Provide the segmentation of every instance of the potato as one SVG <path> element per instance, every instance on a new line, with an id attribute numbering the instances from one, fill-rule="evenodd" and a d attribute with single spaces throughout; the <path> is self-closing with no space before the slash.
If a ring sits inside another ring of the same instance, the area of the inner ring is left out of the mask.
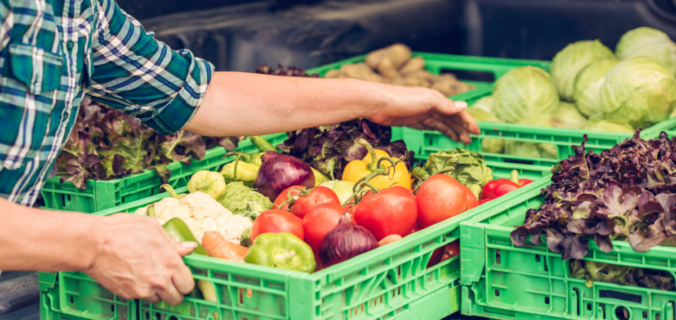
<path id="1" fill-rule="evenodd" d="M 450 96 L 465 92 L 472 88 L 467 85 L 456 80 L 452 80 L 447 78 L 446 79 L 439 77 L 442 79 L 437 81 L 433 84 L 432 88 L 439 91 L 446 96 Z"/>
<path id="2" fill-rule="evenodd" d="M 373 69 L 378 69 L 383 59 L 388 58 L 391 62 L 394 68 L 398 69 L 411 58 L 412 53 L 409 47 L 402 44 L 396 44 L 385 48 L 377 50 L 372 52 L 368 54 L 365 60 L 366 64 Z"/>
<path id="3" fill-rule="evenodd" d="M 383 82 L 382 77 L 377 74 L 370 68 L 366 64 L 362 63 L 353 64 L 343 65 L 340 70 L 341 74 L 343 74 L 350 78 L 359 79 L 374 82 Z"/>
<path id="4" fill-rule="evenodd" d="M 395 79 L 400 77 L 398 72 L 396 68 L 394 66 L 391 60 L 387 57 L 386 57 L 381 60 L 381 61 L 377 69 L 378 72 L 383 76 L 390 79 Z"/>
<path id="5" fill-rule="evenodd" d="M 425 63 L 424 58 L 420 57 L 414 57 L 406 62 L 401 68 L 399 71 L 402 75 L 407 75 L 424 69 L 425 65 Z"/>
<path id="6" fill-rule="evenodd" d="M 419 70 L 405 75 L 405 77 L 412 77 L 420 79 L 424 79 L 430 82 L 435 82 L 433 81 L 439 77 L 435 75 L 426 70 Z"/>
<path id="7" fill-rule="evenodd" d="M 340 74 L 340 71 L 335 69 L 327 71 L 325 75 L 324 74 L 324 78 L 338 78 Z"/>
<path id="8" fill-rule="evenodd" d="M 392 79 L 392 84 L 402 86 L 407 86 L 407 82 L 405 78 L 397 78 L 393 80 Z"/>

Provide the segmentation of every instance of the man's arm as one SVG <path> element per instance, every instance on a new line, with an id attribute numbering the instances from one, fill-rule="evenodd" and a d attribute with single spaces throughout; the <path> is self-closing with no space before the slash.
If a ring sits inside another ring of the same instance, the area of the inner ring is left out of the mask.
<path id="1" fill-rule="evenodd" d="M 168 236 L 156 220 L 152 218 L 128 214 L 122 214 L 105 217 L 69 212 L 48 211 L 21 206 L 0 197 L 0 270 L 73 271 L 85 272 L 114 293 L 128 299 L 145 298 L 152 302 L 159 302 L 160 298 L 172 304 L 177 304 L 183 299 L 182 295 L 190 292 L 195 285 L 189 270 L 183 263 L 181 257 L 191 252 L 197 244 L 191 243 L 177 243 Z"/>
<path id="2" fill-rule="evenodd" d="M 350 79 L 325 79 L 286 77 L 234 72 L 215 72 L 199 109 L 193 118 L 184 128 L 201 135 L 210 136 L 256 135 L 289 131 L 315 126 L 333 124 L 358 118 L 369 118 L 373 121 L 385 125 L 408 126 L 421 129 L 438 130 L 455 140 L 470 142 L 469 133 L 479 133 L 476 123 L 463 111 L 467 103 L 455 103 L 436 91 L 425 88 L 415 88 L 395 86 Z"/>

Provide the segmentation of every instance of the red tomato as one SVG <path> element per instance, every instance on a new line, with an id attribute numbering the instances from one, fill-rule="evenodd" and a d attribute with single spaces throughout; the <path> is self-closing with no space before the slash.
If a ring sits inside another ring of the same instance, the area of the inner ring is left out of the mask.
<path id="1" fill-rule="evenodd" d="M 363 226 L 375 236 L 377 241 L 389 235 L 396 234 L 403 236 L 407 234 L 414 228 L 417 217 L 417 208 L 415 197 L 410 190 L 400 186 L 394 186 L 380 191 L 373 195 L 365 197 L 354 209 L 354 215 L 358 225 Z"/>
<path id="2" fill-rule="evenodd" d="M 290 189 L 291 191 L 291 196 L 293 197 L 299 194 L 302 190 L 298 190 L 301 189 L 306 189 L 306 187 L 302 186 L 293 186 L 286 189 L 280 193 L 277 197 L 274 202 L 274 206 L 273 208 L 282 210 L 287 211 L 289 211 L 289 203 L 284 204 L 280 209 L 280 205 L 288 200 L 288 196 Z"/>
<path id="3" fill-rule="evenodd" d="M 287 211 L 275 209 L 271 209 L 262 213 L 254 222 L 251 229 L 251 241 L 254 242 L 257 236 L 264 233 L 276 233 L 287 232 L 293 234 L 303 241 L 304 238 L 303 223 L 301 219 Z"/>
<path id="4" fill-rule="evenodd" d="M 427 269 L 428 268 L 437 264 L 442 261 L 446 260 L 452 257 L 459 255 L 460 251 L 459 244 L 459 239 L 449 244 L 444 247 L 436 249 L 433 253 L 427 265 Z"/>
<path id="5" fill-rule="evenodd" d="M 338 224 L 340 219 L 345 212 L 345 208 L 338 204 L 332 203 L 326 203 L 315 207 L 306 214 L 303 219 L 304 240 L 313 250 L 316 256 L 318 256 L 320 244 L 325 235 L 335 228 Z"/>
<path id="6" fill-rule="evenodd" d="M 461 184 L 455 179 L 449 176 L 442 174 L 436 174 L 424 181 L 419 188 L 416 198 L 418 213 L 417 223 L 421 229 L 423 229 L 457 215 L 465 211 L 467 207 L 468 197 Z"/>
<path id="7" fill-rule="evenodd" d="M 465 211 L 469 210 L 479 205 L 479 201 L 472 191 L 467 187 L 466 186 L 461 184 L 461 187 L 465 192 L 467 196 L 467 207 Z"/>
<path id="8" fill-rule="evenodd" d="M 290 208 L 290 211 L 297 216 L 302 219 L 310 210 L 319 205 L 328 203 L 332 203 L 340 205 L 340 200 L 332 189 L 322 186 L 318 186 L 310 190 L 309 195 L 301 196 L 293 202 Z"/>

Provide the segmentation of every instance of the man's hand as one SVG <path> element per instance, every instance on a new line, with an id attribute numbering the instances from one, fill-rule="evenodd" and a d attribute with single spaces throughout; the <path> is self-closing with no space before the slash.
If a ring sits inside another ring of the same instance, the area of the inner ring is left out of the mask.
<path id="1" fill-rule="evenodd" d="M 439 131 L 453 140 L 469 144 L 471 139 L 468 133 L 479 134 L 479 128 L 474 121 L 464 110 L 468 104 L 464 102 L 453 102 L 435 90 L 424 88 L 415 88 L 386 85 L 382 86 L 387 102 L 380 110 L 376 110 L 368 119 L 381 125 L 394 126 L 405 126 L 417 129 Z"/>
<path id="2" fill-rule="evenodd" d="M 183 299 L 183 295 L 188 294 L 194 288 L 194 280 L 190 271 L 180 258 L 190 253 L 198 244 L 191 242 L 179 243 L 170 238 L 155 219 L 131 214 L 118 214 L 102 218 L 99 232 L 101 239 L 96 258 L 90 267 L 84 271 L 100 284 L 116 294 L 128 299 L 134 299 L 141 298 L 153 303 L 163 300 L 172 305 L 179 304 Z"/>

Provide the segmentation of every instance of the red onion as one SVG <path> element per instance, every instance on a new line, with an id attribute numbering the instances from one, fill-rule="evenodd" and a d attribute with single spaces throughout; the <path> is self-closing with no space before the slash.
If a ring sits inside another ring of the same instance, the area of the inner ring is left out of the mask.
<path id="1" fill-rule="evenodd" d="M 356 256 L 374 249 L 378 247 L 378 243 L 374 235 L 365 228 L 354 224 L 349 213 L 342 216 L 338 225 L 323 238 L 319 250 L 319 258 L 321 265 L 325 268 L 349 259 Z"/>
<path id="2" fill-rule="evenodd" d="M 257 175 L 254 185 L 258 192 L 266 196 L 273 202 L 282 191 L 289 187 L 299 185 L 311 188 L 315 186 L 315 178 L 310 166 L 303 161 L 293 156 L 281 154 L 275 151 L 267 151 L 262 157 L 262 164 Z"/>

